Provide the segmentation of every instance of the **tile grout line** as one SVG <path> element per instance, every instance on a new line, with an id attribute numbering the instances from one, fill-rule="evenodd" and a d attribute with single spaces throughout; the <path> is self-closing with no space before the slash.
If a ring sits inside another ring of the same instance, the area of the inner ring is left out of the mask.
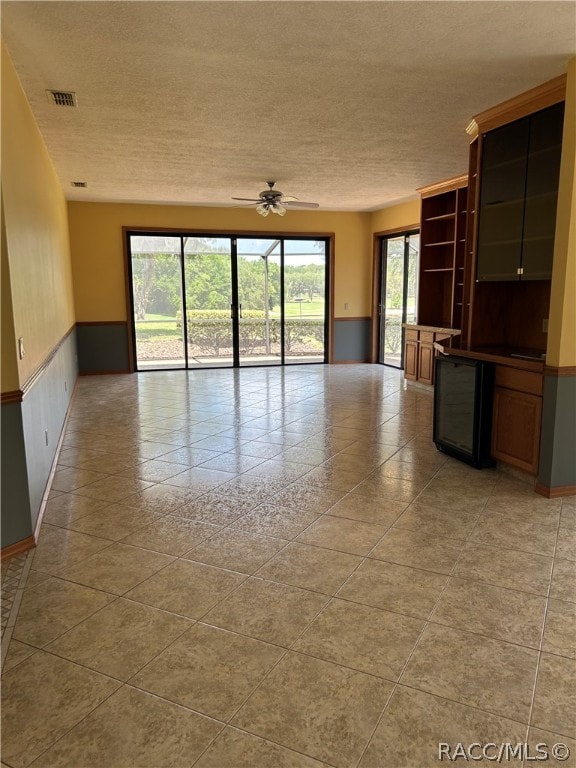
<path id="1" fill-rule="evenodd" d="M 20 573 L 18 585 L 12 603 L 6 626 L 2 636 L 0 669 L 3 671 L 13 634 L 24 592 L 31 566 L 34 553 L 34 549 L 30 549 L 26 554 L 24 562 Z"/>
<path id="2" fill-rule="evenodd" d="M 245 576 L 245 577 L 236 588 L 226 595 L 219 601 L 207 611 L 207 613 L 209 612 L 219 604 L 223 601 L 227 599 L 237 590 L 244 584 L 245 584 L 248 579 L 252 578 L 256 578 L 261 580 L 274 581 L 271 579 L 267 579 L 256 575 L 259 570 L 272 560 L 279 554 L 287 548 L 289 544 L 294 543 L 304 543 L 302 542 L 297 542 L 296 540 L 298 536 L 309 528 L 315 521 L 313 521 L 306 526 L 297 536 L 289 540 L 282 540 L 286 542 L 283 547 L 275 553 L 263 563 L 259 567 L 254 573 L 247 574 L 239 574 Z M 305 655 L 309 655 L 316 659 L 320 657 L 314 657 L 313 654 L 307 654 L 304 652 L 294 651 L 293 648 L 294 644 L 298 642 L 298 641 L 302 636 L 304 634 L 308 631 L 310 627 L 327 608 L 327 607 L 333 603 L 336 598 L 337 600 L 336 594 L 328 594 L 328 600 L 326 604 L 319 611 L 316 615 L 302 631 L 298 637 L 292 642 L 289 648 L 285 649 L 285 653 L 279 658 L 277 664 L 290 652 L 298 653 L 302 653 Z M 276 666 L 275 664 L 268 672 L 266 675 L 256 688 L 252 691 L 244 702 L 240 706 L 232 716 L 232 718 L 235 717 L 238 712 L 255 692 L 260 686 Z M 436 607 L 453 573 L 454 567 L 455 569 L 456 564 L 462 555 L 462 552 L 459 557 L 456 561 L 452 567 L 452 571 L 448 575 L 444 586 L 441 593 L 437 599 L 435 606 Z M 232 521 L 210 535 L 205 541 L 207 541 L 213 537 L 213 536 L 217 536 L 219 532 L 226 530 L 236 522 Z M 396 683 L 394 688 L 389 698 L 382 714 L 379 720 L 381 719 L 389 703 L 391 698 L 394 691 L 400 684 L 400 680 L 406 666 L 405 665 L 398 680 Z M 425 622 L 422 632 L 423 632 L 430 623 L 433 623 L 432 618 L 435 608 L 434 608 L 429 615 L 428 619 Z M 306 476 L 307 472 L 302 476 L 295 478 L 291 479 L 289 485 L 296 484 Z M 362 558 L 352 573 L 353 573 L 360 567 L 362 563 L 369 559 L 368 555 L 363 556 L 359 556 Z M 374 549 L 382 539 L 395 524 L 391 524 L 386 531 L 379 540 L 373 545 L 372 549 Z M 407 664 L 415 650 L 417 646 L 420 641 L 422 634 L 421 633 L 418 640 L 415 645 L 406 663 Z M 222 566 L 215 566 L 208 563 L 201 563 L 201 561 L 191 561 L 194 562 L 199 562 L 200 564 L 215 568 L 219 568 Z M 308 591 L 315 592 L 315 590 L 311 590 L 306 587 L 302 587 L 297 585 L 292 585 L 297 589 L 303 589 Z M 194 622 L 193 626 L 197 623 L 205 623 L 201 620 L 208 614 L 204 614 L 202 619 L 190 620 Z M 349 489 L 342 498 L 346 498 L 346 496 L 353 492 L 353 491 L 357 486 L 352 487 L 354 488 Z M 121 595 L 115 595 L 115 599 L 123 598 L 128 600 L 131 598 L 126 598 L 125 593 Z M 188 551 L 183 555 L 188 555 L 192 554 L 195 547 Z M 330 508 L 319 515 L 318 515 L 316 519 L 323 515 L 328 513 Z M 341 551 L 339 550 L 333 550 L 328 547 L 319 547 L 322 549 L 326 549 L 330 551 Z M 545 625 L 545 617 L 544 621 L 541 638 L 541 643 L 542 645 L 544 627 Z M 183 556 L 175 556 L 175 559 L 182 559 L 186 560 L 187 558 Z M 214 486 L 216 487 L 206 492 L 209 493 L 212 491 L 216 491 L 220 486 Z M 310 472 L 314 471 L 317 467 L 322 465 L 317 465 L 310 468 Z M 229 571 L 233 572 L 238 573 L 238 572 L 228 568 L 224 568 L 223 570 Z M 436 477 L 441 470 L 440 467 L 435 473 L 434 477 Z M 173 514 L 177 517 L 177 512 L 170 512 L 164 514 Z M 241 477 L 246 473 L 240 473 L 235 477 Z M 151 574 L 153 575 L 145 578 L 144 581 L 148 580 L 148 578 L 152 578 L 155 574 Z M 395 416 L 391 416 L 391 417 L 385 421 L 389 421 L 395 418 Z M 234 630 L 229 630 L 222 628 L 223 631 L 234 632 Z M 346 583 L 353 574 L 350 574 L 344 583 Z M 372 738 L 372 736 L 368 741 L 366 748 L 367 748 Z M 121 541 L 119 542 L 114 540 L 110 543 L 121 543 Z M 331 459 L 327 459 L 323 464 L 328 463 Z M 319 430 L 316 434 L 322 434 L 322 430 Z M 183 631 L 182 635 L 189 630 L 188 628 Z M 258 477 L 255 475 L 248 475 L 248 477 Z M 274 582 L 280 584 L 285 584 L 285 582 Z M 235 633 L 247 637 L 251 636 L 242 635 L 242 633 Z M 203 543 L 201 542 L 194 546 L 199 546 Z M 165 568 L 172 564 L 170 563 L 163 567 Z M 275 428 L 276 429 L 281 429 L 281 425 Z M 290 444 L 285 450 L 293 446 Z M 266 460 L 265 459 L 257 465 L 258 466 Z M 378 466 L 381 466 L 387 462 L 383 462 Z M 411 439 L 407 441 L 408 443 L 415 438 L 411 438 Z M 548 594 L 550 591 L 550 585 L 549 583 Z M 162 569 L 155 573 L 162 572 L 163 568 Z M 172 642 L 177 642 L 178 638 L 177 638 Z M 124 685 L 130 685 L 127 681 Z M 323 430 L 325 434 L 328 430 Z M 157 458 L 161 461 L 161 456 Z M 378 470 L 374 470 L 372 474 L 373 474 Z M 119 502 L 110 502 L 112 504 Z M 154 482 L 151 484 L 156 485 L 156 483 Z M 263 535 L 261 534 L 252 534 L 255 535 Z M 199 760 L 201 755 L 196 759 Z M 296 443 L 293 445 L 297 445 L 300 443 Z M 423 492 L 421 490 L 418 495 Z M 403 565 L 407 568 L 411 567 Z M 342 585 L 337 589 L 341 589 Z M 375 610 L 383 610 L 377 608 Z M 264 740 L 270 741 L 270 739 L 266 739 Z M 209 422 L 209 419 L 204 420 Z M 156 460 L 154 459 L 150 459 L 151 461 Z M 352 418 L 351 416 L 345 418 Z M 310 546 L 316 546 L 314 545 L 307 545 Z M 156 550 L 149 550 L 152 551 L 158 551 Z M 337 598 L 340 599 L 346 599 L 344 598 Z M 305 442 L 303 440 L 299 442 Z M 401 448 L 397 449 L 401 451 Z M 265 476 L 262 476 L 264 480 Z M 319 594 L 325 594 L 324 592 Z M 405 615 L 404 613 L 399 615 Z M 260 642 L 266 642 L 265 640 Z M 157 656 L 153 657 L 157 659 Z M 325 658 L 324 661 L 328 661 Z M 213 626 L 211 625 L 205 625 L 208 626 Z M 237 727 L 235 726 L 229 726 L 232 727 Z M 260 417 L 255 417 L 256 419 Z M 246 470 L 247 472 L 251 470 Z M 157 484 L 162 484 L 161 482 Z M 143 583 L 142 581 L 138 583 Z M 158 610 L 163 610 L 162 608 Z M 150 661 L 146 663 L 151 663 Z M 237 730 L 242 730 L 241 728 Z M 221 729 L 220 733 L 223 731 Z M 299 419 L 294 420 L 298 421 Z M 277 492 L 281 493 L 282 491 Z M 180 637 L 183 635 L 178 636 Z M 163 651 L 159 652 L 162 653 Z"/>
<path id="3" fill-rule="evenodd" d="M 359 759 L 355 764 L 356 768 L 360 765 L 373 739 L 375 734 L 387 711 L 393 697 L 412 658 L 421 641 L 424 634 L 431 622 L 431 617 L 442 596 L 447 588 L 451 574 L 447 574 L 445 582 L 427 618 L 411 651 L 406 660 L 389 696 L 388 700 L 376 723 L 361 755 Z M 462 555 L 461 551 L 452 568 L 451 573 L 452 573 Z M 429 693 L 427 690 L 423 693 Z"/>
<path id="4" fill-rule="evenodd" d="M 553 580 L 556 563 L 556 558 L 560 529 L 561 515 L 560 513 L 558 521 L 556 533 L 556 538 L 554 548 L 554 553 L 552 559 L 552 566 L 550 570 L 547 594 L 544 613 L 541 630 L 537 662 L 532 689 L 531 699 L 528 718 L 528 735 L 532 726 L 532 722 L 539 676 L 545 636 L 547 618 L 552 589 Z"/>
<path id="5" fill-rule="evenodd" d="M 445 583 L 440 592 L 426 620 L 417 640 L 404 664 L 391 692 L 387 702 L 373 730 L 359 759 L 356 764 L 356 768 L 358 768 L 371 744 L 375 734 L 387 711 L 391 701 L 399 685 L 401 685 L 402 678 L 428 627 L 432 623 L 431 619 L 437 606 L 448 586 L 451 577 L 464 552 L 462 548 L 452 567 L 450 574 L 447 575 Z M 484 506 L 488 503 L 488 500 L 492 494 L 489 494 Z M 431 695 L 436 695 L 426 691 L 422 691 Z M 462 701 L 457 703 L 462 705 Z"/>

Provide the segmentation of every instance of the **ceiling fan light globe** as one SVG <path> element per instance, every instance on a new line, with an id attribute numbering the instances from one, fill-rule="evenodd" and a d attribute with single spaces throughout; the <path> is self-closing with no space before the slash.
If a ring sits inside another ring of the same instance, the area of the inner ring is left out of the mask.
<path id="1" fill-rule="evenodd" d="M 264 203 L 260 204 L 256 207 L 256 211 L 261 215 L 265 217 L 269 215 L 270 210 L 268 205 Z"/>
<path id="2" fill-rule="evenodd" d="M 280 216 L 284 216 L 286 213 L 286 208 L 281 205 L 277 203 L 272 208 L 273 213 L 274 213 Z"/>

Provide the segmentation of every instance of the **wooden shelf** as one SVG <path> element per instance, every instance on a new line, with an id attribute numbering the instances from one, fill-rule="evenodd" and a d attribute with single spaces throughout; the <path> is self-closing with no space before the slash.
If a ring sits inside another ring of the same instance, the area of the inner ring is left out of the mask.
<path id="1" fill-rule="evenodd" d="M 528 157 L 532 158 L 540 155 L 544 155 L 548 153 L 561 151 L 562 144 L 554 144 L 545 147 L 538 150 L 532 150 L 528 152 Z"/>
<path id="2" fill-rule="evenodd" d="M 515 198 L 508 200 L 499 200 L 492 202 L 482 204 L 482 210 L 497 208 L 513 205 L 524 205 L 525 198 L 523 197 L 521 198 Z"/>
<path id="3" fill-rule="evenodd" d="M 486 164 L 483 169 L 483 173 L 490 171 L 499 169 L 516 164 L 525 162 L 525 156 L 526 155 L 522 154 L 518 156 L 497 163 L 489 164 L 491 165 Z"/>
<path id="4" fill-rule="evenodd" d="M 462 312 L 456 301 L 463 299 L 461 287 L 457 288 L 455 275 L 459 274 L 461 280 L 462 272 L 456 274 L 456 269 L 464 267 L 465 235 L 467 223 L 467 176 L 460 176 L 418 191 L 422 194 L 420 243 L 421 247 L 420 275 L 418 305 L 418 322 L 427 326 L 435 325 L 439 320 L 444 327 L 461 328 Z"/>
<path id="5" fill-rule="evenodd" d="M 456 214 L 455 212 L 450 212 L 452 213 L 448 213 L 440 215 L 427 217 L 423 220 L 428 221 L 438 221 L 451 219 L 455 218 Z"/>
<path id="6" fill-rule="evenodd" d="M 521 243 L 523 239 L 519 238 L 518 239 L 508 240 L 493 240 L 491 241 L 485 240 L 483 244 L 486 246 L 503 245 L 517 245 Z"/>

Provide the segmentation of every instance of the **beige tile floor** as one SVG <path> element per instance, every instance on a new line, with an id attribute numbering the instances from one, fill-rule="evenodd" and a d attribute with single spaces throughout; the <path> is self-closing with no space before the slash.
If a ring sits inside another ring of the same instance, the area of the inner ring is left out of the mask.
<path id="1" fill-rule="evenodd" d="M 3 766 L 85 768 L 321 768 L 425 768 L 438 765 L 438 743 L 567 744 L 573 757 L 545 765 L 576 765 L 576 500 L 546 500 L 508 473 L 474 470 L 439 453 L 431 443 L 431 394 L 422 388 L 406 388 L 399 372 L 367 365 L 150 373 L 79 380 L 42 527 L 2 672 Z M 500 765 L 523 766 L 514 757 Z"/>

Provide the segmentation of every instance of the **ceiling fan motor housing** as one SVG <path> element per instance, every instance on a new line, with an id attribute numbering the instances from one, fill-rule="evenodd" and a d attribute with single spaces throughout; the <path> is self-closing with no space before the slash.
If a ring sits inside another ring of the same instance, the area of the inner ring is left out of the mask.
<path id="1" fill-rule="evenodd" d="M 273 202 L 279 200 L 283 195 L 282 191 L 271 188 L 275 182 L 267 182 L 270 188 L 262 191 L 259 195 L 261 199 L 266 201 Z"/>

